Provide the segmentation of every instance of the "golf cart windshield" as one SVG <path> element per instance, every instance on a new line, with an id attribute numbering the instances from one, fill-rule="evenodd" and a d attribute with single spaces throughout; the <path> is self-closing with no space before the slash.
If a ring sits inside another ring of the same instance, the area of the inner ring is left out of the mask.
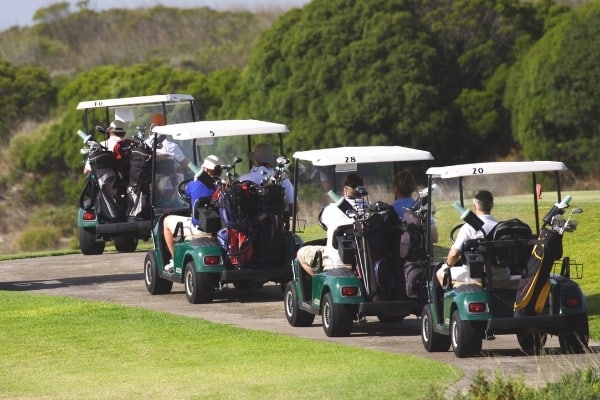
<path id="1" fill-rule="evenodd" d="M 436 206 L 436 222 L 440 236 L 440 242 L 433 252 L 436 261 L 443 261 L 451 244 L 450 232 L 459 224 L 463 223 L 455 206 L 455 202 L 465 209 L 470 209 L 473 196 L 478 190 L 488 190 L 494 195 L 494 206 L 491 213 L 497 221 L 504 221 L 516 218 L 527 224 L 535 235 L 540 231 L 540 220 L 539 209 L 545 210 L 561 200 L 561 191 L 559 173 L 567 169 L 563 162 L 549 161 L 518 161 L 516 162 L 490 162 L 434 167 L 428 169 L 429 185 L 436 186 L 431 197 Z"/>
<path id="2" fill-rule="evenodd" d="M 332 201 L 327 192 L 332 191 L 337 194 L 342 194 L 344 178 L 349 172 L 356 172 L 363 178 L 370 202 L 381 201 L 391 204 L 395 201 L 394 188 L 394 175 L 400 169 L 407 168 L 412 171 L 421 187 L 426 185 L 424 172 L 427 162 L 433 160 L 433 156 L 426 151 L 398 146 L 364 146 L 362 147 L 344 147 L 320 149 L 296 152 L 293 156 L 295 161 L 296 207 L 294 222 L 294 229 L 296 229 L 296 221 L 308 221 L 309 226 L 317 223 L 317 216 L 322 208 Z"/>
<path id="3" fill-rule="evenodd" d="M 172 124 L 154 127 L 151 134 L 151 139 L 156 139 L 157 145 L 154 175 L 155 184 L 153 201 L 156 215 L 160 215 L 166 210 L 189 208 L 189 205 L 177 194 L 185 187 L 185 183 L 194 178 L 194 174 L 199 171 L 205 157 L 212 154 L 217 156 L 223 165 L 232 167 L 230 172 L 241 175 L 249 171 L 251 164 L 247 156 L 257 143 L 269 143 L 277 155 L 281 155 L 283 151 L 283 134 L 288 133 L 288 128 L 283 124 L 254 120 L 220 120 L 218 121 L 199 121 L 190 123 Z M 161 155 L 161 147 L 171 146 L 174 142 L 186 156 L 187 166 L 170 155 L 166 154 Z"/>

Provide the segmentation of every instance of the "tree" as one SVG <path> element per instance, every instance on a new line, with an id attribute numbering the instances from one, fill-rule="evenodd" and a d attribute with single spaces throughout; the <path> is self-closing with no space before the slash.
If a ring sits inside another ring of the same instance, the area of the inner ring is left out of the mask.
<path id="1" fill-rule="evenodd" d="M 539 20 L 532 5 L 513 0 L 426 0 L 417 2 L 406 0 L 375 0 L 367 3 L 348 0 L 314 0 L 302 9 L 289 12 L 261 36 L 242 78 L 244 101 L 238 109 L 238 116 L 277 119 L 289 124 L 295 134 L 291 135 L 287 145 L 295 149 L 342 145 L 395 144 L 424 148 L 432 152 L 440 162 L 477 161 L 507 152 L 513 145 L 509 113 L 502 103 L 508 69 L 516 60 L 515 46 L 533 42 L 543 32 L 543 21 Z"/>
<path id="2" fill-rule="evenodd" d="M 14 132 L 18 131 L 20 124 L 28 120 L 41 121 L 48 117 L 56 104 L 56 89 L 52 83 L 49 74 L 41 68 L 35 67 L 15 67 L 8 62 L 0 59 L 0 110 L 0 143 L 7 144 Z"/>
<path id="3" fill-rule="evenodd" d="M 599 4 L 590 4 L 563 16 L 562 21 L 551 28 L 543 38 L 533 46 L 511 72 L 505 104 L 511 109 L 513 131 L 520 142 L 526 157 L 532 159 L 549 158 L 564 161 L 574 172 L 593 173 L 600 172 L 597 160 L 600 156 L 600 114 L 598 105 L 600 101 L 600 10 Z"/>

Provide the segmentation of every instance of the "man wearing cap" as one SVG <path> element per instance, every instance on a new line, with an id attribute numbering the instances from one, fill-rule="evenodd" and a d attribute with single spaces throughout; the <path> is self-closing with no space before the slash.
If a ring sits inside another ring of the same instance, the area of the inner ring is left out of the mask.
<path id="1" fill-rule="evenodd" d="M 334 234 L 338 227 L 353 224 L 354 220 L 345 214 L 337 202 L 331 203 L 324 207 L 319 217 L 320 223 L 326 227 L 327 231 L 327 240 L 325 246 L 317 245 L 310 245 L 301 247 L 297 253 L 297 259 L 303 269 L 310 275 L 315 275 L 311 265 L 318 251 L 322 256 L 322 266 L 324 270 L 343 267 L 352 267 L 345 264 L 339 254 L 339 251 L 333 246 L 335 238 Z M 366 208 L 366 202 L 360 195 L 356 189 L 360 186 L 364 185 L 363 180 L 357 173 L 348 173 L 344 179 L 343 198 L 353 207 Z"/>
<path id="2" fill-rule="evenodd" d="M 493 229 L 497 222 L 491 213 L 494 203 L 492 192 L 485 190 L 479 190 L 474 195 L 472 205 L 473 211 L 484 223 L 482 230 L 477 231 L 470 225 L 466 223 L 459 229 L 457 236 L 449 251 L 446 263 L 435 273 L 440 284 L 443 284 L 443 279 L 445 271 L 450 269 L 452 280 L 459 282 L 466 282 L 469 277 L 469 272 L 466 265 L 459 266 L 455 266 L 461 255 L 464 243 L 469 239 L 484 238 L 484 232 L 488 233 Z"/>
<path id="3" fill-rule="evenodd" d="M 216 189 L 216 183 L 222 171 L 220 159 L 214 155 L 209 155 L 204 160 L 199 172 L 195 174 L 195 179 L 187 184 L 185 191 L 190 198 L 191 210 L 190 216 L 171 215 L 167 215 L 163 222 L 163 235 L 168 249 L 171 256 L 170 262 L 164 268 L 168 273 L 173 271 L 174 238 L 173 235 L 179 222 L 183 223 L 183 235 L 188 236 L 199 237 L 206 236 L 208 237 L 212 235 L 202 231 L 198 228 L 199 222 L 193 214 L 194 207 L 197 201 L 210 200 Z"/>
<path id="4" fill-rule="evenodd" d="M 186 169 L 189 165 L 189 161 L 179 146 L 175 143 L 167 139 L 165 135 L 158 135 L 156 154 L 159 156 L 167 156 L 171 157 Z M 151 117 L 150 126 L 150 133 L 155 126 L 163 126 L 167 124 L 164 116 L 162 113 L 156 113 Z M 151 148 L 154 136 L 151 132 L 150 139 L 149 137 L 146 142 Z"/>
<path id="5" fill-rule="evenodd" d="M 249 172 L 240 177 L 240 181 L 251 181 L 257 184 L 261 184 L 266 177 L 272 175 L 274 172 L 273 166 L 275 162 L 275 157 L 271 146 L 265 143 L 260 143 L 255 146 L 254 152 L 249 152 L 248 155 L 249 159 L 253 162 L 253 166 Z M 294 188 L 290 180 L 287 178 L 282 181 L 282 185 L 284 189 L 284 197 L 285 203 L 290 207 L 290 212 L 293 204 L 294 194 Z"/>
<path id="6" fill-rule="evenodd" d="M 125 127 L 125 123 L 119 119 L 112 121 L 107 130 L 109 137 L 101 144 L 110 151 L 114 151 L 114 148 L 118 142 L 120 142 L 124 137 L 126 133 Z M 85 175 L 91 171 L 91 166 L 88 159 L 85 164 L 83 172 Z"/>

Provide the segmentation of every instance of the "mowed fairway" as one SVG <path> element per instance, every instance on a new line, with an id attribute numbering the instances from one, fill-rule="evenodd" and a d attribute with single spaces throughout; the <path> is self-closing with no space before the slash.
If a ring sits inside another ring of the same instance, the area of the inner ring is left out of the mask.
<path id="1" fill-rule="evenodd" d="M 0 291 L 0 327 L 0 341 L 0 399 L 137 399 L 160 398 L 191 399 L 356 399 L 372 398 L 385 399 L 417 399 L 426 396 L 428 386 L 423 384 L 431 376 L 435 376 L 435 386 L 444 388 L 462 375 L 458 370 L 443 363 L 408 355 L 399 355 L 292 337 L 280 334 L 232 327 L 203 320 L 105 303 L 77 300 L 63 297 Z"/>

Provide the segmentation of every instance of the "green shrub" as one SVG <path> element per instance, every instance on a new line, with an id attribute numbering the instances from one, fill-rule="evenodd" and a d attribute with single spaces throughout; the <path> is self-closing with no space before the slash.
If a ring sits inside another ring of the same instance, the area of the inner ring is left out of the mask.
<path id="1" fill-rule="evenodd" d="M 508 378 L 503 377 L 501 373 L 497 373 L 491 381 L 481 370 L 475 375 L 468 391 L 455 393 L 453 399 L 458 400 L 561 400 L 600 399 L 600 371 L 595 367 L 587 367 L 583 369 L 576 369 L 565 375 L 557 382 L 550 383 L 539 389 L 531 388 L 526 386 L 523 376 Z M 425 398 L 433 400 L 440 400 L 446 398 L 442 390 L 432 387 Z"/>
<path id="2" fill-rule="evenodd" d="M 17 246 L 19 250 L 28 252 L 33 251 L 37 251 L 57 248 L 61 235 L 60 228 L 52 226 L 44 227 L 33 225 L 25 228 L 19 235 L 17 242 Z"/>

